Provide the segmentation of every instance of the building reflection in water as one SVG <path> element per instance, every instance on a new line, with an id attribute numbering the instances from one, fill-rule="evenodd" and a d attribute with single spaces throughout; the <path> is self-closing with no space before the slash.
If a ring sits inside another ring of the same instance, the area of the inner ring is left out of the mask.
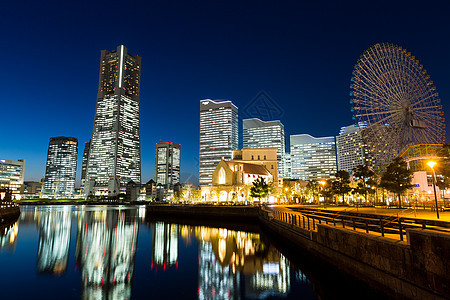
<path id="1" fill-rule="evenodd" d="M 5 251 L 14 252 L 16 248 L 19 223 L 18 221 L 13 224 L 5 226 L 0 226 L 0 251 Z"/>
<path id="2" fill-rule="evenodd" d="M 37 260 L 37 271 L 40 273 L 48 273 L 58 275 L 63 274 L 67 269 L 70 245 L 71 219 L 71 211 L 70 207 L 65 207 L 61 209 L 54 209 L 42 215 L 39 219 L 39 242 Z"/>
<path id="3" fill-rule="evenodd" d="M 240 274 L 242 273 L 245 279 L 245 297 L 261 299 L 275 295 L 281 297 L 288 295 L 290 288 L 290 269 L 287 259 L 273 247 L 266 247 L 262 242 L 259 234 L 228 230 L 223 228 L 196 227 L 195 233 L 199 243 L 199 284 L 198 293 L 199 299 L 240 299 Z"/>
<path id="4" fill-rule="evenodd" d="M 101 208 L 98 210 L 82 210 L 78 216 L 77 249 L 76 248 L 77 261 L 81 268 L 82 290 L 82 299 L 130 299 L 131 295 L 131 283 L 133 277 L 139 224 L 137 220 L 136 210 L 112 210 Z"/>
<path id="5" fill-rule="evenodd" d="M 156 222 L 153 227 L 153 236 L 152 259 L 151 268 L 161 268 L 165 269 L 173 266 L 178 266 L 178 225 L 174 224 L 170 224 L 161 222 Z"/>

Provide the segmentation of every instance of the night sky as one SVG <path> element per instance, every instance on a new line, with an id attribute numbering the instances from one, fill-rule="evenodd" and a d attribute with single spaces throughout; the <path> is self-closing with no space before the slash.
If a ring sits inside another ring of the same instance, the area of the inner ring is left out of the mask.
<path id="1" fill-rule="evenodd" d="M 98 83 L 100 49 L 114 50 L 123 43 L 130 53 L 142 56 L 141 107 L 141 132 L 142 178 L 145 182 L 154 177 L 154 144 L 163 140 L 181 143 L 182 181 L 197 181 L 198 170 L 199 116 L 199 99 L 228 99 L 238 106 L 240 117 L 280 118 L 285 126 L 287 142 L 290 134 L 308 133 L 316 137 L 337 135 L 341 126 L 352 124 L 349 100 L 349 87 L 352 69 L 365 49 L 379 42 L 388 42 L 400 45 L 412 53 L 424 66 L 436 86 L 443 104 L 445 116 L 449 118 L 450 102 L 450 7 L 447 1 L 434 2 L 362 1 L 351 3 L 347 1 L 210 1 L 201 2 L 181 1 L 96 1 L 9 1 L 1 5 L 0 25 L 2 69 L 0 73 L 2 137 L 0 141 L 0 155 L 2 159 L 27 159 L 25 180 L 40 180 L 44 175 L 49 138 L 56 136 L 73 136 L 79 139 L 78 182 L 80 177 L 81 160 L 84 144 L 91 138 Z M 270 111 L 255 110 L 254 99 L 262 90 Z"/>

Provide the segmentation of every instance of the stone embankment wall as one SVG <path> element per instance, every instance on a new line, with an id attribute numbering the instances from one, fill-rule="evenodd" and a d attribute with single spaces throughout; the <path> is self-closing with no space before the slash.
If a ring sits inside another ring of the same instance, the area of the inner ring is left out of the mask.
<path id="1" fill-rule="evenodd" d="M 17 219 L 20 214 L 20 209 L 18 205 L 14 203 L 6 202 L 0 202 L 0 223 L 5 222 L 3 221 L 8 221 L 12 220 Z"/>
<path id="2" fill-rule="evenodd" d="M 437 299 L 450 298 L 450 235 L 430 230 L 407 229 L 407 243 L 345 229 L 317 223 L 317 231 L 309 231 L 269 217 L 266 213 L 262 213 L 260 219 L 266 228 L 280 235 L 299 246 L 306 249 L 339 268 L 363 280 L 378 289 L 389 289 L 390 293 L 399 298 L 424 299 Z"/>

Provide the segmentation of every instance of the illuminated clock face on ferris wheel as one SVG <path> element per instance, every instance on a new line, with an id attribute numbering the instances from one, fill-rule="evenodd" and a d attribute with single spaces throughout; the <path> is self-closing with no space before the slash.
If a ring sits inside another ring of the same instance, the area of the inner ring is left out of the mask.
<path id="1" fill-rule="evenodd" d="M 369 150 L 375 161 L 375 166 L 379 168 L 387 164 L 409 146 L 419 144 L 442 144 L 445 137 L 445 122 L 439 96 L 427 72 L 415 57 L 401 47 L 393 44 L 381 43 L 369 48 L 361 55 L 354 68 L 351 81 L 350 92 L 353 117 L 363 130 L 363 138 Z"/>

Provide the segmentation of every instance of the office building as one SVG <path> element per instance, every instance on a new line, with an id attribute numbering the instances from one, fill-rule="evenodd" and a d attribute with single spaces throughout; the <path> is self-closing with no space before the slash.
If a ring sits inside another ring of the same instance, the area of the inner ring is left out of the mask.
<path id="1" fill-rule="evenodd" d="M 87 168 L 89 157 L 90 145 L 90 141 L 85 143 L 85 147 L 83 153 L 82 161 L 81 176 L 81 188 L 83 192 L 84 190 L 84 189 L 86 181 Z"/>
<path id="2" fill-rule="evenodd" d="M 290 149 L 292 169 L 292 179 L 313 180 L 330 179 L 334 179 L 337 169 L 336 160 L 335 137 L 325 137 L 315 138 L 308 134 L 290 135 Z"/>
<path id="3" fill-rule="evenodd" d="M 86 195 L 104 195 L 115 196 L 120 192 L 120 188 L 125 186 L 131 180 L 137 183 L 141 182 L 140 128 L 140 79 L 141 57 L 129 54 L 126 47 L 122 45 L 115 51 L 101 50 L 99 81 L 95 116 L 86 173 Z"/>
<path id="4" fill-rule="evenodd" d="M 155 153 L 155 174 L 156 184 L 161 184 L 165 189 L 169 190 L 173 190 L 174 185 L 180 182 L 180 152 L 181 146 L 178 144 L 170 142 L 161 142 L 156 144 Z"/>
<path id="5" fill-rule="evenodd" d="M 73 137 L 64 137 L 60 136 L 51 138 L 49 143 L 45 175 L 42 197 L 45 198 L 70 198 L 74 192 L 76 175 L 78 147 L 78 140 Z"/>
<path id="6" fill-rule="evenodd" d="M 292 177 L 292 166 L 291 157 L 290 153 L 287 152 L 282 158 L 283 168 L 283 179 L 291 179 Z"/>
<path id="7" fill-rule="evenodd" d="M 20 191 L 22 186 L 24 182 L 24 175 L 26 160 L 20 159 L 16 161 L 14 160 L 0 159 L 0 200 L 18 200 L 21 198 Z"/>
<path id="8" fill-rule="evenodd" d="M 278 176 L 283 177 L 283 165 L 282 160 L 285 153 L 285 136 L 284 125 L 279 121 L 263 121 L 257 118 L 243 119 L 243 148 L 277 148 L 278 172 L 279 172 Z"/>
<path id="9" fill-rule="evenodd" d="M 230 160 L 232 156 L 232 150 L 238 148 L 238 108 L 230 101 L 215 101 L 208 99 L 200 101 L 200 138 L 199 171 L 199 184 L 205 186 L 211 186 L 212 182 L 212 173 L 221 159 Z"/>
<path id="10" fill-rule="evenodd" d="M 349 125 L 351 126 L 342 127 L 338 136 L 336 136 L 336 146 L 337 156 L 338 170 L 344 170 L 350 173 L 359 165 L 365 165 L 372 166 L 372 157 L 369 152 L 369 149 L 364 142 L 363 135 L 363 130 L 357 125 Z"/>

